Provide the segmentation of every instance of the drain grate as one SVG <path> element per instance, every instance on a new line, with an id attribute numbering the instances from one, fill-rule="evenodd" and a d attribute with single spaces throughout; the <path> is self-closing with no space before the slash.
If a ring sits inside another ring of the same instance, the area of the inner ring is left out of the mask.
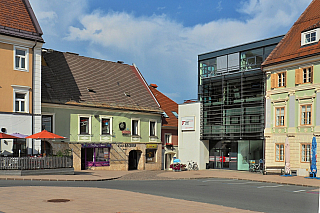
<path id="1" fill-rule="evenodd" d="M 47 200 L 47 202 L 59 203 L 64 202 L 68 202 L 71 200 L 67 199 L 49 199 L 51 200 Z"/>

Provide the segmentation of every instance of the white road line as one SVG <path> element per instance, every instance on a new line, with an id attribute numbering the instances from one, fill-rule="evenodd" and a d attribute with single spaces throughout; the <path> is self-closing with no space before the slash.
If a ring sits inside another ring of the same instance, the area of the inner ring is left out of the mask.
<path id="1" fill-rule="evenodd" d="M 236 181 L 232 179 L 230 180 L 206 180 L 201 182 L 205 182 L 214 181 L 217 182 L 225 182 Z"/>
<path id="2" fill-rule="evenodd" d="M 234 184 L 232 185 L 237 184 L 248 184 L 246 183 L 226 183 L 229 184 Z"/>
<path id="3" fill-rule="evenodd" d="M 303 192 L 307 190 L 298 190 L 296 191 L 292 191 L 295 192 Z"/>
<path id="4" fill-rule="evenodd" d="M 256 188 L 273 188 L 282 186 L 284 185 L 277 185 L 275 186 L 261 186 Z"/>

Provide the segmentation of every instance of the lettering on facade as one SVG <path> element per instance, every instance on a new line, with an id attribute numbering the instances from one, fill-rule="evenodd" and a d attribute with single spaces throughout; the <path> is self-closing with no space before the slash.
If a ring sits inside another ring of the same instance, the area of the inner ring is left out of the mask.
<path id="1" fill-rule="evenodd" d="M 118 147 L 136 147 L 136 144 L 126 143 L 124 144 L 118 144 Z"/>

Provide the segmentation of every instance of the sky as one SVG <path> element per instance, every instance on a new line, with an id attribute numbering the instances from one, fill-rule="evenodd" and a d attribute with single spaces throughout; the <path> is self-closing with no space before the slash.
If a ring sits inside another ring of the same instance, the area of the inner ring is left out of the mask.
<path id="1" fill-rule="evenodd" d="M 111 61 L 122 61 L 126 64 L 136 64 L 148 84 L 158 84 L 158 90 L 179 104 L 183 104 L 184 100 L 197 99 L 198 77 L 198 55 L 237 45 L 286 34 L 286 33 L 310 3 L 310 0 L 178 0 L 41 0 L 29 0 L 42 29 L 45 43 L 43 47 L 64 52 L 73 52 L 79 55 Z"/>

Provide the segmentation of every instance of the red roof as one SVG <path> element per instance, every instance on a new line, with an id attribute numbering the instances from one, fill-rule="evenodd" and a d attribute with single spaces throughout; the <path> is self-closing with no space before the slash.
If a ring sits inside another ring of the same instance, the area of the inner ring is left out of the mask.
<path id="1" fill-rule="evenodd" d="M 320 42 L 312 45 L 308 45 L 301 47 L 301 32 L 315 28 L 319 26 L 320 16 L 320 0 L 313 0 L 303 13 L 301 15 L 284 37 L 264 62 L 262 65 L 263 67 L 279 63 L 301 58 L 304 57 L 317 54 L 320 54 Z"/>
<path id="2" fill-rule="evenodd" d="M 33 40 L 43 41 L 41 37 L 43 33 L 28 0 L 0 0 L 0 34 L 4 34 L 17 37 L 21 37 Z"/>
<path id="3" fill-rule="evenodd" d="M 160 105 L 160 108 L 170 117 L 168 118 L 163 117 L 162 124 L 162 126 L 169 127 L 178 127 L 178 119 L 171 111 L 179 113 L 178 112 L 178 104 L 160 92 L 155 88 L 159 87 L 155 84 L 150 84 L 149 88 L 157 100 Z"/>

